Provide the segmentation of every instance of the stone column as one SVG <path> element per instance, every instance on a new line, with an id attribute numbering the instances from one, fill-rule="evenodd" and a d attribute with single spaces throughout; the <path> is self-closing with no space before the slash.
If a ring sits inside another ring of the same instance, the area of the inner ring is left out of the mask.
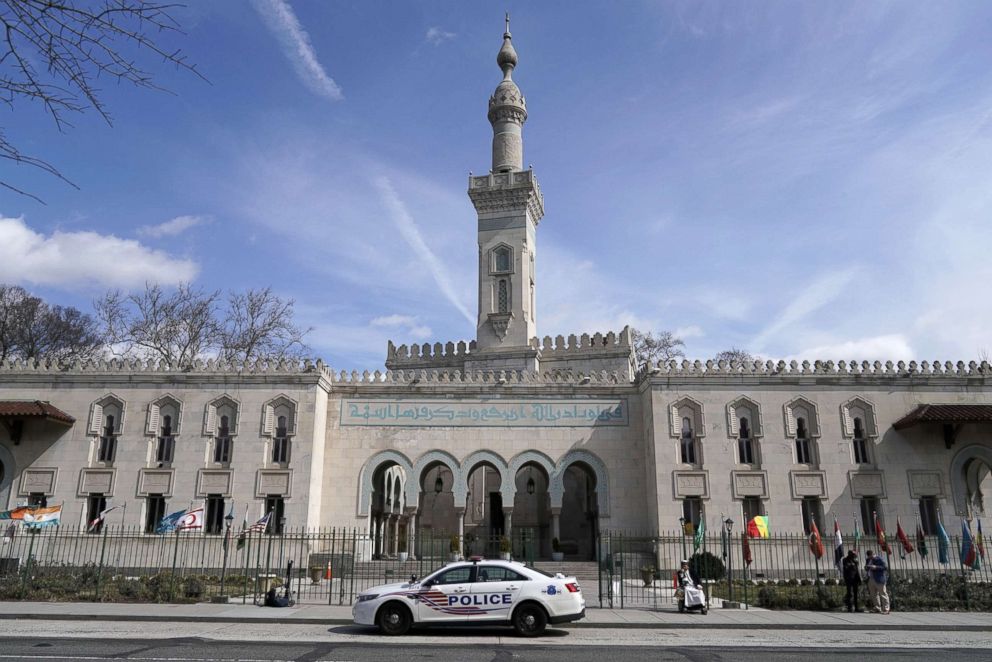
<path id="1" fill-rule="evenodd" d="M 416 509 L 408 515 L 407 530 L 407 551 L 411 560 L 416 560 L 416 556 L 415 552 L 416 546 L 416 533 L 417 513 Z"/>
<path id="2" fill-rule="evenodd" d="M 464 545 L 463 539 L 464 537 L 466 507 L 456 507 L 455 510 L 458 527 L 458 531 L 457 533 L 459 541 L 459 553 L 463 555 Z"/>
<path id="3" fill-rule="evenodd" d="M 393 521 L 392 553 L 392 555 L 395 559 L 398 553 L 400 518 L 400 514 L 394 514 L 390 516 Z"/>
<path id="4" fill-rule="evenodd" d="M 552 538 L 558 538 L 560 543 L 560 518 L 561 508 L 559 507 L 557 508 L 551 508 L 552 520 Z"/>
<path id="5" fill-rule="evenodd" d="M 504 514 L 504 533 L 508 538 L 511 537 L 512 529 L 512 520 L 513 508 L 511 507 L 507 508 L 505 506 L 503 510 Z"/>

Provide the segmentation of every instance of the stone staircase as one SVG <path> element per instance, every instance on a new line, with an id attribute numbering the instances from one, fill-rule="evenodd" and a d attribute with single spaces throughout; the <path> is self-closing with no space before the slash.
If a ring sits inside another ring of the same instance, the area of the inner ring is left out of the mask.
<path id="1" fill-rule="evenodd" d="M 543 571 L 553 573 L 561 573 L 566 576 L 574 576 L 578 581 L 584 593 L 594 595 L 598 592 L 599 576 L 599 564 L 594 561 L 583 562 L 569 561 L 558 562 L 548 561 L 534 561 L 534 567 Z"/>

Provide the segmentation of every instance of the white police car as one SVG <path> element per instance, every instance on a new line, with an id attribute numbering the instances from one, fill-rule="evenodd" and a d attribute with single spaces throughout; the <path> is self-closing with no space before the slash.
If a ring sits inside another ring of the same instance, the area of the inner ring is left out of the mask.
<path id="1" fill-rule="evenodd" d="M 516 562 L 489 560 L 473 560 L 450 564 L 419 581 L 381 585 L 361 592 L 353 608 L 353 615 L 356 625 L 375 625 L 386 635 L 403 635 L 413 626 L 448 625 L 512 625 L 518 634 L 525 636 L 541 635 L 549 623 L 559 624 L 584 618 L 585 604 L 576 578 L 558 574 L 552 575 Z"/>

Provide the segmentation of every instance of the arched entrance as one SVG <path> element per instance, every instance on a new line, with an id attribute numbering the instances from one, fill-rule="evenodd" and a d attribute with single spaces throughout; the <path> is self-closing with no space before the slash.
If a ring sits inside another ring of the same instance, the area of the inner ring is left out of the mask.
<path id="1" fill-rule="evenodd" d="M 459 533 L 459 519 L 456 513 L 454 487 L 455 476 L 451 469 L 443 462 L 433 462 L 424 467 L 419 479 L 420 488 L 418 508 L 419 518 L 418 555 L 428 554 L 432 556 L 443 555 L 447 551 L 449 537 Z"/>
<path id="2" fill-rule="evenodd" d="M 579 560 L 595 560 L 596 538 L 598 531 L 597 473 L 585 462 L 575 462 L 566 467 L 561 476 L 563 489 L 560 516 L 560 544 L 567 558 Z"/>
<path id="3" fill-rule="evenodd" d="M 476 463 L 470 470 L 467 479 L 467 495 L 465 517 L 465 537 L 464 554 L 468 556 L 477 554 L 492 557 L 498 553 L 498 542 L 500 537 L 504 535 L 506 527 L 502 489 L 502 474 L 499 467 L 487 461 Z"/>
<path id="4" fill-rule="evenodd" d="M 379 466 L 373 473 L 370 515 L 370 533 L 372 540 L 372 550 L 373 558 L 386 558 L 395 557 L 401 551 L 407 551 L 406 483 L 407 475 L 403 467 L 398 464 L 386 462 Z"/>
<path id="5" fill-rule="evenodd" d="M 951 465 L 950 478 L 956 513 L 966 517 L 986 515 L 992 511 L 992 448 L 979 445 L 973 445 L 964 448 L 956 455 Z"/>
<path id="6" fill-rule="evenodd" d="M 551 537 L 550 532 L 551 516 L 549 492 L 550 478 L 541 464 L 534 462 L 527 462 L 517 469 L 514 479 L 515 491 L 512 514 L 512 546 L 514 557 L 530 560 L 537 558 L 549 558 L 551 551 Z"/>

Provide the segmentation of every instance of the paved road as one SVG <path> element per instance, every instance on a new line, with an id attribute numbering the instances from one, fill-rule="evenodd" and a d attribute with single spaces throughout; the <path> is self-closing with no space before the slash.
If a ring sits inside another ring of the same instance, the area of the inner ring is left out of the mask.
<path id="1" fill-rule="evenodd" d="M 274 643 L 200 640 L 191 639 L 156 640 L 16 638 L 0 638 L 0 662 L 11 660 L 49 662 L 130 660 L 136 662 L 242 662 L 277 661 L 294 662 L 371 661 L 490 662 L 601 662 L 606 658 L 614 662 L 790 662 L 797 659 L 814 659 L 818 662 L 854 662 L 858 660 L 893 659 L 896 655 L 901 662 L 932 662 L 932 651 L 905 649 L 873 649 L 753 648 L 747 649 L 626 646 L 621 649 L 599 646 L 572 647 L 559 645 L 529 646 L 525 644 L 468 646 L 464 645 L 433 646 L 385 643 L 374 639 L 361 643 Z M 943 662 L 976 662 L 976 650 L 946 649 L 940 653 Z"/>

